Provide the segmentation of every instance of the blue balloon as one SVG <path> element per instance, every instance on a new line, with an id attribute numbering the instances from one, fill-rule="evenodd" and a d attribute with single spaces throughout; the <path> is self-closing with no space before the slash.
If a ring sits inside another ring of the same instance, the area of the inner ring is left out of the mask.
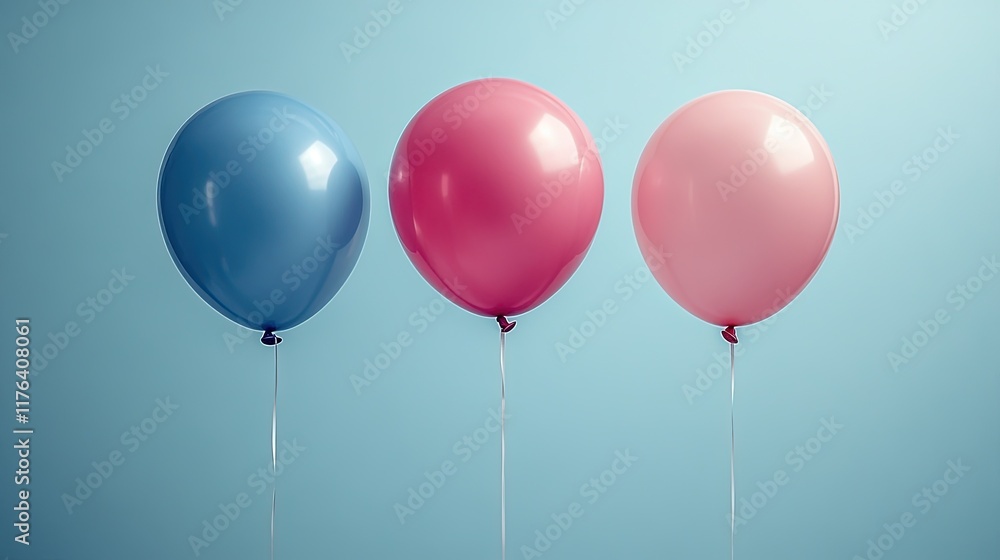
<path id="1" fill-rule="evenodd" d="M 161 231 L 174 263 L 197 294 L 221 314 L 246 328 L 268 332 L 287 330 L 309 319 L 327 304 L 342 287 L 358 261 L 367 233 L 370 209 L 368 178 L 357 150 L 340 127 L 322 113 L 293 98 L 274 92 L 255 91 L 232 94 L 203 107 L 181 127 L 167 150 L 159 176 L 158 203 Z"/>

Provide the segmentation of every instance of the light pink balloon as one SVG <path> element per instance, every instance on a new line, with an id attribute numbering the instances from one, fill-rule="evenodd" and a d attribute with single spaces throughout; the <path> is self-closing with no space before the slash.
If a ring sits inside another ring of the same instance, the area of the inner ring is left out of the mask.
<path id="1" fill-rule="evenodd" d="M 471 312 L 492 317 L 521 314 L 544 302 L 568 280 L 585 256 L 597 230 L 603 203 L 603 174 L 595 144 L 584 123 L 555 96 L 535 86 L 515 80 L 495 78 L 464 83 L 437 96 L 416 114 L 399 139 L 390 171 L 389 200 L 394 226 L 406 253 L 421 275 L 447 298 Z"/>
<path id="2" fill-rule="evenodd" d="M 772 316 L 797 296 L 816 273 L 831 244 L 839 213 L 839 183 L 830 150 L 816 128 L 796 108 L 772 96 L 752 91 L 722 91 L 700 97 L 677 110 L 655 132 L 642 153 L 634 178 L 632 203 L 633 223 L 639 246 L 658 282 L 677 303 L 706 322 L 723 327 L 749 325 Z"/>

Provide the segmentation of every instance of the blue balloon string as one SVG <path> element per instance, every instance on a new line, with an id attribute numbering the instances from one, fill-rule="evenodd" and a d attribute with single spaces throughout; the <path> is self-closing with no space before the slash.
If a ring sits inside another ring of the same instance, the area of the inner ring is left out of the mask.
<path id="1" fill-rule="evenodd" d="M 271 446 L 272 458 L 272 472 L 274 475 L 274 480 L 272 488 L 271 516 L 270 527 L 270 559 L 274 560 L 274 531 L 275 521 L 276 487 L 277 478 L 276 469 L 276 407 L 278 384 L 278 344 L 274 344 L 275 372 L 274 393 L 272 411 Z"/>

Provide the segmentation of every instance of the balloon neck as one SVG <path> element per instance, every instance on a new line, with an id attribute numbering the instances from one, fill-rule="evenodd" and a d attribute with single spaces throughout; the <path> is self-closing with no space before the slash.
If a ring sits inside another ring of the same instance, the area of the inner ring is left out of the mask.
<path id="1" fill-rule="evenodd" d="M 506 333 L 511 331 L 516 325 L 516 321 L 512 322 L 509 322 L 506 317 L 501 315 L 496 318 L 501 330 L 501 332 Z"/>
<path id="2" fill-rule="evenodd" d="M 721 332 L 722 336 L 728 343 L 733 344 L 737 344 L 738 340 L 736 332 L 736 328 L 733 326 L 728 326 Z"/>
<path id="3" fill-rule="evenodd" d="M 282 342 L 282 338 L 276 335 L 273 330 L 266 330 L 261 338 L 261 343 L 266 346 L 276 346 Z"/>

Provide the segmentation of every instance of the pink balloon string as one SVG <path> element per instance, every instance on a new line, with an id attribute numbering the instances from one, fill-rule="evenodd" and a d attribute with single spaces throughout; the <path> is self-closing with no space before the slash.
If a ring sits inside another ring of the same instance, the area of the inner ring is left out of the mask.
<path id="1" fill-rule="evenodd" d="M 735 430 L 734 413 L 735 391 L 735 346 L 738 342 L 736 334 L 735 327 L 729 326 L 722 332 L 723 336 L 730 345 L 731 384 L 731 474 L 731 560 L 734 560 L 735 536 Z"/>
<path id="2" fill-rule="evenodd" d="M 497 318 L 500 328 L 500 367 L 501 389 L 500 421 L 501 477 L 501 559 L 506 560 L 506 502 L 505 497 L 506 493 L 505 484 L 505 383 L 505 334 L 515 327 L 516 322 L 507 322 L 506 318 L 502 316 Z"/>

